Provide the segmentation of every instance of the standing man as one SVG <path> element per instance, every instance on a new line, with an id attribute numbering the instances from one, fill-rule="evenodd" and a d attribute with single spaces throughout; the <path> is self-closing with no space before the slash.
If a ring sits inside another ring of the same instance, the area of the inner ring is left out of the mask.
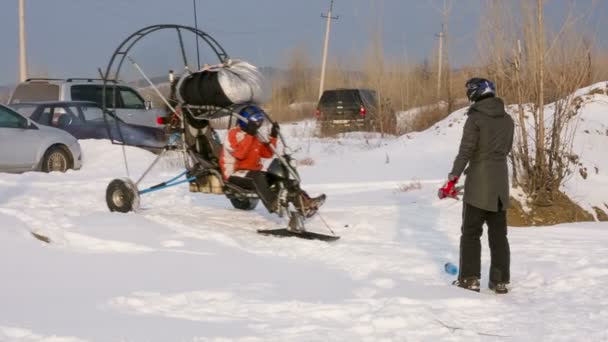
<path id="1" fill-rule="evenodd" d="M 470 107 L 459 150 L 448 178 L 448 182 L 439 192 L 439 198 L 456 197 L 455 185 L 463 172 L 467 175 L 464 189 L 463 218 L 460 243 L 460 270 L 458 278 L 453 284 L 466 289 L 480 292 L 481 246 L 480 239 L 482 235 L 484 222 L 488 227 L 489 246 L 491 251 L 491 263 L 488 287 L 500 295 L 508 292 L 507 284 L 510 280 L 510 251 L 507 236 L 506 210 L 509 206 L 509 180 L 507 157 L 512 148 L 514 129 L 513 119 L 506 113 L 504 103 L 500 98 L 496 97 L 496 89 L 494 83 L 484 78 L 473 78 L 466 82 L 467 97 L 473 103 Z"/>

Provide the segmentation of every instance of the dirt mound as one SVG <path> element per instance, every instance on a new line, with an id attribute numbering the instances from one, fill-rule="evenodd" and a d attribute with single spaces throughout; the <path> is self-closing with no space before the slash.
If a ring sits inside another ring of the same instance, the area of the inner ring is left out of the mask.
<path id="1" fill-rule="evenodd" d="M 564 194 L 560 192 L 554 198 L 551 202 L 544 205 L 540 205 L 527 202 L 526 206 L 530 210 L 524 210 L 522 204 L 515 199 L 511 198 L 512 207 L 509 209 L 507 217 L 509 226 L 519 227 L 540 226 L 547 226 L 565 223 L 595 221 L 593 215 L 584 210 Z"/>

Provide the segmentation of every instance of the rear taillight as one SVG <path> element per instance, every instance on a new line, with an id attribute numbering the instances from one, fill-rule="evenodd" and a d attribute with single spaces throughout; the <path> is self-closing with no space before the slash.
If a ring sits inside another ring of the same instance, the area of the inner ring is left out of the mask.
<path id="1" fill-rule="evenodd" d="M 365 107 L 361 106 L 360 109 L 359 114 L 360 112 L 361 117 L 365 117 L 367 112 Z"/>
<path id="2" fill-rule="evenodd" d="M 165 125 L 167 120 L 167 118 L 165 117 L 160 116 L 156 118 L 156 123 L 159 125 Z"/>

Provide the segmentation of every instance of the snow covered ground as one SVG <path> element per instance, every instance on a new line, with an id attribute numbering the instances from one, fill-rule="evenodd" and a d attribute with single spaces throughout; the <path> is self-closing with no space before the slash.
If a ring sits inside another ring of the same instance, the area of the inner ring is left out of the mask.
<path id="1" fill-rule="evenodd" d="M 0 341 L 487 341 L 608 341 L 608 223 L 571 224 L 554 227 L 511 229 L 512 269 L 512 293 L 498 297 L 484 287 L 479 295 L 449 285 L 453 278 L 442 271 L 445 261 L 457 263 L 461 203 L 451 200 L 437 201 L 436 190 L 444 180 L 455 155 L 465 117 L 462 109 L 426 132 L 388 139 L 368 134 L 351 134 L 336 140 L 311 138 L 311 121 L 283 127 L 299 158 L 309 160 L 300 168 L 307 191 L 329 195 L 320 215 L 308 222 L 308 229 L 327 234 L 325 222 L 342 238 L 334 243 L 265 237 L 254 233 L 259 228 L 282 228 L 286 223 L 259 208 L 253 212 L 237 211 L 222 196 L 190 194 L 186 185 L 143 196 L 141 212 L 127 214 L 109 213 L 104 202 L 105 188 L 111 179 L 125 176 L 121 149 L 104 141 L 82 141 L 85 160 L 84 169 L 63 174 L 28 173 L 20 175 L 0 174 Z M 576 146 L 588 152 L 580 156 L 585 164 L 606 163 L 605 138 L 598 134 Z M 139 149 L 128 148 L 131 174 L 138 175 L 154 156 Z M 608 180 L 603 167 L 575 191 L 592 191 L 599 198 Z M 146 181 L 148 185 L 175 175 L 180 171 L 166 162 Z M 586 122 L 595 120 L 607 125 L 604 105 L 598 99 Z M 484 242 L 482 281 L 486 285 L 489 262 L 488 243 Z M 31 237 L 30 230 L 49 236 L 52 244 L 45 244 Z"/>

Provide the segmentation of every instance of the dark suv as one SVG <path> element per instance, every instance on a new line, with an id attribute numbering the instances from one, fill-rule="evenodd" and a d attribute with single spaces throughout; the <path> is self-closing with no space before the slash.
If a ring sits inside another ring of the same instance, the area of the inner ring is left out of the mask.
<path id="1" fill-rule="evenodd" d="M 377 99 L 375 91 L 367 89 L 337 89 L 333 90 L 325 90 L 318 104 L 316 112 L 317 121 L 317 125 L 320 129 L 322 135 L 334 133 L 365 130 L 369 131 L 374 129 L 374 121 L 377 109 Z"/>

